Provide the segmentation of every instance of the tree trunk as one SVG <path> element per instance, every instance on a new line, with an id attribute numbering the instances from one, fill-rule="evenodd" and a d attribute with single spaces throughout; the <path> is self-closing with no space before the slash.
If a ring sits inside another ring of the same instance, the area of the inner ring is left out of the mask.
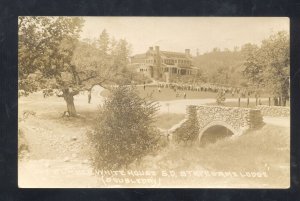
<path id="1" fill-rule="evenodd" d="M 278 105 L 281 106 L 282 106 L 282 97 L 279 97 L 279 101 Z"/>
<path id="2" fill-rule="evenodd" d="M 282 100 L 282 106 L 286 106 L 286 97 L 283 97 Z"/>
<path id="3" fill-rule="evenodd" d="M 69 96 L 65 96 L 64 98 L 67 104 L 67 110 L 69 114 L 69 116 L 74 117 L 78 116 L 77 115 L 74 103 L 74 99 L 72 95 L 67 95 Z"/>
<path id="4" fill-rule="evenodd" d="M 68 88 L 67 89 L 63 89 L 63 95 L 62 95 L 67 104 L 67 111 L 70 117 L 76 117 L 77 115 L 74 103 L 74 95 L 78 94 L 78 91 L 76 91 L 70 92 Z"/>
<path id="5" fill-rule="evenodd" d="M 274 97 L 274 106 L 278 106 L 278 98 L 276 97 Z"/>
<path id="6" fill-rule="evenodd" d="M 90 105 L 91 101 L 91 90 L 92 90 L 91 88 L 88 92 L 88 102 Z"/>

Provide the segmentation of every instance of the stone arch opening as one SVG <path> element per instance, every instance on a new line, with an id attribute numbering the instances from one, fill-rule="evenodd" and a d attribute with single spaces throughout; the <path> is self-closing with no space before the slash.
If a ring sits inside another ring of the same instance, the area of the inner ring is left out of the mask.
<path id="1" fill-rule="evenodd" d="M 204 147 L 209 144 L 213 144 L 217 142 L 218 141 L 223 140 L 227 138 L 232 137 L 234 134 L 231 130 L 224 126 L 220 125 L 213 125 L 205 130 L 202 134 L 201 138 L 200 139 L 200 146 Z"/>
<path id="2" fill-rule="evenodd" d="M 237 135 L 240 133 L 236 130 L 230 125 L 225 122 L 219 121 L 216 122 L 212 122 L 204 127 L 205 128 L 200 129 L 199 138 L 198 137 L 200 145 L 201 146 L 206 146 L 207 144 L 211 144 L 215 143 L 220 140 L 223 140 L 227 138 L 234 136 L 232 135 Z"/>

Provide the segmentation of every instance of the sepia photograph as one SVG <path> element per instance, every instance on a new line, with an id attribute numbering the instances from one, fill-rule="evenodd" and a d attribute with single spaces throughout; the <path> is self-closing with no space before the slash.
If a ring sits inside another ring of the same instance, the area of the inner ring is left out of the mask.
<path id="1" fill-rule="evenodd" d="M 19 16 L 18 21 L 18 187 L 23 188 L 231 188 L 286 189 L 290 187 L 290 23 L 288 17 L 129 17 Z"/>

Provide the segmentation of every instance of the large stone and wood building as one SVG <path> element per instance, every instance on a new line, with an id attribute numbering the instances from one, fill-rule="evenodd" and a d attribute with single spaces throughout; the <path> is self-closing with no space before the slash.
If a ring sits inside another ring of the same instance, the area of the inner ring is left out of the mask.
<path id="1" fill-rule="evenodd" d="M 156 80 L 163 80 L 169 82 L 170 80 L 180 76 L 191 75 L 195 75 L 197 72 L 197 68 L 192 66 L 192 57 L 189 49 L 186 49 L 184 53 L 165 51 L 160 51 L 159 46 L 155 46 L 155 50 L 153 47 L 149 47 L 148 51 L 143 54 L 139 54 L 135 55 L 130 58 L 131 62 L 131 66 L 137 70 L 135 71 L 142 73 L 147 76 Z"/>

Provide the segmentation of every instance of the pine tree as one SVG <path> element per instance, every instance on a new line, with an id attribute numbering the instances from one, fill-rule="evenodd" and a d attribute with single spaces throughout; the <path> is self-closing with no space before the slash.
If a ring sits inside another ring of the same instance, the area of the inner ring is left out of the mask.
<path id="1" fill-rule="evenodd" d="M 110 40 L 109 39 L 109 35 L 105 29 L 104 29 L 100 35 L 99 38 L 98 43 L 101 56 L 105 56 L 108 55 L 109 49 L 109 44 Z"/>

